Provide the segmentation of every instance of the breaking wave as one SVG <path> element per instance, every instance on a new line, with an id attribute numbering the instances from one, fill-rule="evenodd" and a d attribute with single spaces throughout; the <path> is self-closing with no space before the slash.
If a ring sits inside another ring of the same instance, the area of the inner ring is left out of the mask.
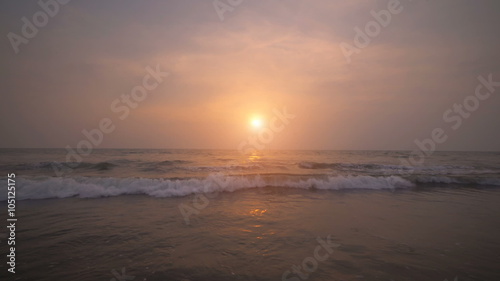
<path id="1" fill-rule="evenodd" d="M 135 178 L 101 178 L 87 177 L 65 178 L 46 178 L 30 179 L 20 178 L 16 180 L 16 196 L 18 200 L 77 197 L 84 198 L 93 198 L 135 194 L 142 194 L 157 197 L 176 197 L 199 193 L 222 192 L 231 192 L 243 189 L 269 186 L 308 189 L 336 190 L 353 189 L 369 189 L 374 190 L 408 188 L 415 186 L 412 182 L 397 176 L 382 177 L 360 176 L 331 176 L 323 178 L 311 178 L 303 179 L 262 176 L 229 176 L 221 174 L 213 174 L 203 179 L 157 179 Z M 0 201 L 6 200 L 6 192 L 0 195 Z"/>

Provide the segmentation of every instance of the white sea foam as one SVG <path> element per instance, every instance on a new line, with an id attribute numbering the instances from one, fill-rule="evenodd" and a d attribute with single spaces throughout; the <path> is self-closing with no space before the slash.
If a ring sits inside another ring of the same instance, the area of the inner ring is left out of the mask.
<path id="1" fill-rule="evenodd" d="M 229 176 L 222 173 L 216 173 L 200 179 L 169 179 L 135 178 L 89 177 L 60 178 L 56 177 L 16 178 L 16 199 L 20 200 L 33 199 L 62 198 L 72 197 L 89 198 L 108 197 L 131 194 L 142 194 L 157 197 L 178 197 L 198 193 L 223 192 L 231 192 L 243 189 L 269 186 L 290 188 L 307 189 L 313 188 L 324 190 L 351 190 L 355 189 L 376 190 L 410 188 L 420 184 L 436 184 L 481 185 L 500 186 L 500 178 L 471 177 L 423 176 L 414 177 L 410 180 L 397 176 L 344 176 L 340 175 L 336 176 L 304 177 L 298 177 L 290 175 L 264 176 L 255 175 L 249 176 Z M 2 192 L 0 196 L 0 201 L 7 201 L 7 192 Z M 1 179 L 0 185 L 7 186 L 6 179 Z"/>
<path id="2" fill-rule="evenodd" d="M 334 176 L 321 179 L 313 178 L 296 180 L 288 179 L 264 178 L 260 176 L 229 176 L 221 174 L 213 174 L 203 179 L 181 179 L 177 180 L 165 179 L 125 178 L 97 178 L 89 177 L 67 178 L 17 179 L 16 194 L 16 199 L 20 200 L 33 199 L 62 198 L 72 197 L 91 198 L 116 196 L 130 194 L 143 194 L 156 197 L 177 197 L 197 193 L 220 192 L 231 192 L 242 189 L 249 188 L 272 186 L 307 189 L 314 188 L 328 190 L 355 189 L 384 189 L 407 188 L 412 187 L 413 183 L 397 176 L 383 177 L 359 176 Z M 0 197 L 0 201 L 5 201 L 8 195 L 4 192 Z"/>

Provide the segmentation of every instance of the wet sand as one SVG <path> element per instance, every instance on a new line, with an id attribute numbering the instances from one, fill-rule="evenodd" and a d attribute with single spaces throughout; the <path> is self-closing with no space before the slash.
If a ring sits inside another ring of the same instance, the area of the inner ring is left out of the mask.
<path id="1" fill-rule="evenodd" d="M 7 276 L 9 280 L 120 280 L 392 280 L 455 280 L 500 280 L 500 189 L 435 188 L 401 191 L 319 191 L 267 187 L 220 194 L 208 200 L 206 206 L 190 216 L 190 225 L 186 224 L 178 206 L 193 206 L 194 196 L 175 198 L 156 198 L 139 195 L 92 199 L 75 198 L 19 201 L 16 258 L 16 275 L 8 274 L 5 262 L 0 264 L 1 276 Z M 319 241 L 327 241 L 329 235 L 332 243 L 341 245 L 330 252 Z M 2 201 L 0 208 L 6 209 L 6 203 Z"/>

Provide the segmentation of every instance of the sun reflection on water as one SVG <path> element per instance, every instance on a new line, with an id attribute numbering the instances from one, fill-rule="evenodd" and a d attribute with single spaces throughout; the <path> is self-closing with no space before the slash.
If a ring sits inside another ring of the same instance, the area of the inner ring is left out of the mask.
<path id="1" fill-rule="evenodd" d="M 261 156 L 254 152 L 254 154 L 253 152 L 250 156 L 249 154 L 247 161 L 254 162 L 260 161 L 259 160 L 263 157 Z"/>
<path id="2" fill-rule="evenodd" d="M 250 215 L 255 216 L 263 216 L 267 211 L 267 209 L 255 209 L 250 211 Z"/>

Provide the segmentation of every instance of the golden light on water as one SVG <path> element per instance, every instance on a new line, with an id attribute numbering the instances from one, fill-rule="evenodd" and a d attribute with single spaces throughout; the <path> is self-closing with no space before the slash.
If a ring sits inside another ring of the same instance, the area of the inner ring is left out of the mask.
<path id="1" fill-rule="evenodd" d="M 250 213 L 249 211 L 250 215 L 255 216 L 263 216 L 267 211 L 267 209 L 253 209 L 255 210 L 251 210 Z"/>
<path id="2" fill-rule="evenodd" d="M 255 152 L 252 153 L 252 154 L 248 156 L 247 161 L 254 162 L 255 162 L 262 158 L 262 157 Z"/>

